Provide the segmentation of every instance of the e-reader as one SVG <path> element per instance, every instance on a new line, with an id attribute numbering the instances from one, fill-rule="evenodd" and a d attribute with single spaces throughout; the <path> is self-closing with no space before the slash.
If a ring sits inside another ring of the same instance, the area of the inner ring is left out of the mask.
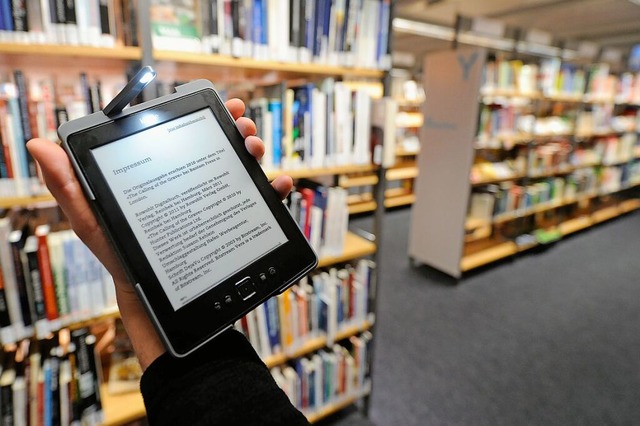
<path id="1" fill-rule="evenodd" d="M 232 117 L 209 81 L 197 80 L 178 87 L 175 93 L 127 108 L 130 97 L 120 95 L 104 110 L 63 124 L 58 131 L 60 138 L 99 222 L 114 248 L 168 351 L 175 356 L 185 356 L 233 325 L 237 320 L 269 298 L 280 293 L 317 266 L 317 257 L 271 185 L 255 158 L 250 155 Z"/>

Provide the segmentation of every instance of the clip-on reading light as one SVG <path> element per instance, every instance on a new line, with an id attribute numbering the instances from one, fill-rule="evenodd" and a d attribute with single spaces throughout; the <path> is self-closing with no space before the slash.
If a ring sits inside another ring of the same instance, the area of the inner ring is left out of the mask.
<path id="1" fill-rule="evenodd" d="M 103 113 L 108 117 L 113 117 L 121 113 L 126 106 L 137 96 L 141 93 L 144 89 L 157 75 L 156 71 L 151 66 L 146 66 L 141 69 L 136 74 L 127 84 L 103 110 Z"/>

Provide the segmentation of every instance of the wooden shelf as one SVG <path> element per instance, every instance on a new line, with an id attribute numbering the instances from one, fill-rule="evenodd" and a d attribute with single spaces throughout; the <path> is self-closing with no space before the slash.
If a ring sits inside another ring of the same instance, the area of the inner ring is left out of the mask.
<path id="1" fill-rule="evenodd" d="M 623 213 L 616 204 L 615 206 L 606 207 L 596 211 L 592 213 L 592 220 L 594 224 L 600 223 L 609 220 L 618 216 Z"/>
<path id="2" fill-rule="evenodd" d="M 488 241 L 480 246 L 486 246 L 475 250 L 469 250 L 469 253 L 463 256 L 460 263 L 460 268 L 462 272 L 465 272 L 493 262 L 516 254 L 518 249 L 515 243 L 510 241 L 502 242 L 498 242 Z M 467 247 L 465 247 L 465 251 L 467 251 Z"/>
<path id="3" fill-rule="evenodd" d="M 351 68 L 310 63 L 290 63 L 271 61 L 261 61 L 248 58 L 238 58 L 222 55 L 158 50 L 154 50 L 154 57 L 156 61 L 164 61 L 174 63 L 178 65 L 192 65 L 204 67 L 215 67 L 236 73 L 249 70 L 253 72 L 264 73 L 276 72 L 291 75 L 345 76 L 350 76 L 364 78 L 380 79 L 383 75 L 383 71 L 370 69 Z"/>
<path id="4" fill-rule="evenodd" d="M 379 180 L 376 175 L 370 175 L 356 176 L 352 177 L 350 176 L 342 175 L 339 179 L 339 186 L 344 188 L 348 188 L 360 186 L 372 186 L 377 184 Z"/>
<path id="5" fill-rule="evenodd" d="M 281 175 L 287 175 L 295 179 L 317 177 L 321 176 L 336 175 L 354 173 L 370 172 L 377 170 L 378 166 L 371 164 L 365 165 L 350 165 L 320 168 L 305 168 L 285 170 L 266 170 L 265 173 L 268 179 L 272 180 Z"/>
<path id="6" fill-rule="evenodd" d="M 564 236 L 574 233 L 592 226 L 593 222 L 589 216 L 580 216 L 563 222 L 559 225 L 559 229 L 560 233 Z"/>
<path id="7" fill-rule="evenodd" d="M 407 167 L 402 167 L 390 169 L 386 170 L 386 180 L 394 180 L 409 179 L 417 177 L 419 172 L 417 166 L 409 166 Z"/>
<path id="8" fill-rule="evenodd" d="M 415 194 L 406 194 L 403 195 L 392 197 L 385 199 L 385 204 L 384 202 L 386 208 L 391 208 L 409 205 L 413 204 L 415 201 Z"/>
<path id="9" fill-rule="evenodd" d="M 0 43 L 0 54 L 4 54 L 26 56 L 48 56 L 55 57 L 58 61 L 62 58 L 88 58 L 109 59 L 132 60 L 141 60 L 141 50 L 139 47 L 121 46 L 111 48 L 107 47 L 79 46 L 59 44 L 6 43 Z"/>
<path id="10" fill-rule="evenodd" d="M 52 195 L 39 195 L 35 196 L 15 197 L 0 198 L 0 208 L 4 209 L 8 209 L 14 207 L 28 207 L 36 205 L 49 204 L 49 203 L 56 204 L 56 202 Z"/>
<path id="11" fill-rule="evenodd" d="M 320 258 L 318 266 L 319 268 L 349 261 L 374 254 L 376 250 L 376 244 L 361 237 L 353 233 L 349 232 L 346 237 L 343 253 L 337 256 L 324 256 Z"/>
<path id="12" fill-rule="evenodd" d="M 619 206 L 622 213 L 627 213 L 635 210 L 640 209 L 640 199 L 630 199 L 628 200 L 622 201 Z"/>
<path id="13" fill-rule="evenodd" d="M 290 360 L 295 359 L 324 348 L 327 344 L 326 336 L 320 336 L 309 339 L 300 346 L 291 351 L 286 352 L 270 356 L 264 359 L 264 361 L 268 368 L 272 368 L 276 366 L 281 365 Z M 336 333 L 334 341 L 339 341 L 366 331 L 372 328 L 374 322 L 373 320 L 357 325 L 353 325 L 345 327 Z"/>
<path id="14" fill-rule="evenodd" d="M 377 203 L 374 201 L 364 201 L 366 202 L 361 202 L 354 204 L 350 204 L 348 208 L 350 214 L 358 214 L 371 212 L 375 211 L 377 207 Z"/>
<path id="15" fill-rule="evenodd" d="M 132 392 L 115 395 L 109 394 L 107 383 L 101 385 L 101 393 L 104 416 L 103 426 L 120 426 L 125 425 L 146 416 L 146 411 L 141 392 Z"/>
<path id="16" fill-rule="evenodd" d="M 528 176 L 525 174 L 515 174 L 510 176 L 500 177 L 483 177 L 476 180 L 471 179 L 470 181 L 473 186 L 478 186 L 487 184 L 503 182 L 513 180 L 520 180 Z"/>
<path id="17" fill-rule="evenodd" d="M 103 425 L 106 426 L 121 426 L 139 419 L 145 416 L 146 412 L 142 396 L 140 392 L 132 392 L 114 395 L 108 393 L 108 384 L 102 384 L 101 389 L 102 400 L 105 419 Z M 306 342 L 299 348 L 289 354 L 280 354 L 269 357 L 264 360 L 269 368 L 282 364 L 288 360 L 293 359 L 318 350 L 326 346 L 326 337 L 317 337 Z M 344 401 L 345 405 L 341 405 L 342 403 L 331 404 L 320 411 L 308 414 L 310 421 L 316 421 L 323 417 L 352 403 L 364 395 L 356 395 L 348 402 Z M 373 322 L 368 321 L 358 326 L 349 326 L 343 329 L 336 334 L 335 340 L 342 340 L 372 328 Z"/>
<path id="18" fill-rule="evenodd" d="M 329 404 L 324 406 L 318 410 L 310 412 L 303 412 L 310 423 L 314 423 L 351 405 L 360 399 L 370 394 L 371 390 L 370 384 L 367 384 L 364 389 L 357 392 L 355 394 L 342 397 L 335 401 Z"/>

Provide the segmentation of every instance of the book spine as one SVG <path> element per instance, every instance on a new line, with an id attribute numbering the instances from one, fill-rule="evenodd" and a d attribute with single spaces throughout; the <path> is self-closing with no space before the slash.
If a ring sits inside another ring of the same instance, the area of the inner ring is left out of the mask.
<path id="1" fill-rule="evenodd" d="M 12 15 L 13 25 L 13 31 L 25 33 L 29 31 L 28 18 L 28 14 L 25 0 L 11 0 Z"/>
<path id="2" fill-rule="evenodd" d="M 38 241 L 37 256 L 38 265 L 40 273 L 44 303 L 45 307 L 46 317 L 50 322 L 58 319 L 58 309 L 56 301 L 55 288 L 47 240 L 49 229 L 48 225 L 42 225 L 35 229 Z"/>
<path id="3" fill-rule="evenodd" d="M 30 285 L 26 282 L 29 278 L 26 268 L 26 263 L 25 254 L 23 250 L 24 246 L 24 241 L 22 231 L 18 230 L 11 232 L 9 239 L 13 261 L 14 268 L 22 316 L 25 326 L 29 326 L 33 324 L 34 314 L 33 310 L 32 297 L 30 294 Z"/>
<path id="4" fill-rule="evenodd" d="M 37 251 L 38 247 L 37 237 L 32 235 L 27 238 L 24 249 L 24 253 L 26 258 L 26 269 L 29 276 L 28 283 L 31 287 L 30 292 L 32 294 L 34 318 L 33 318 L 36 329 L 36 336 L 42 338 L 49 334 L 42 285 L 41 273 L 39 268 Z"/>

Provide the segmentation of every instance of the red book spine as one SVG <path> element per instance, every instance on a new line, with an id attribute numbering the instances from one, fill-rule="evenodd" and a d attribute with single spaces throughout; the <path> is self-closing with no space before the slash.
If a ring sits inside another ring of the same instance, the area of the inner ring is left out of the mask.
<path id="1" fill-rule="evenodd" d="M 38 239 L 38 244 L 37 255 L 39 267 L 41 275 L 41 281 L 46 315 L 48 320 L 53 320 L 58 319 L 59 315 L 57 306 L 55 288 L 49 254 L 47 240 L 47 236 L 48 230 L 44 231 L 36 230 L 36 234 Z"/>
<path id="2" fill-rule="evenodd" d="M 314 199 L 314 195 L 315 195 L 313 190 L 308 188 L 301 188 L 300 192 L 305 203 L 307 207 L 305 212 L 304 225 L 303 232 L 306 238 L 309 239 L 311 234 L 311 210 L 313 205 Z"/>

